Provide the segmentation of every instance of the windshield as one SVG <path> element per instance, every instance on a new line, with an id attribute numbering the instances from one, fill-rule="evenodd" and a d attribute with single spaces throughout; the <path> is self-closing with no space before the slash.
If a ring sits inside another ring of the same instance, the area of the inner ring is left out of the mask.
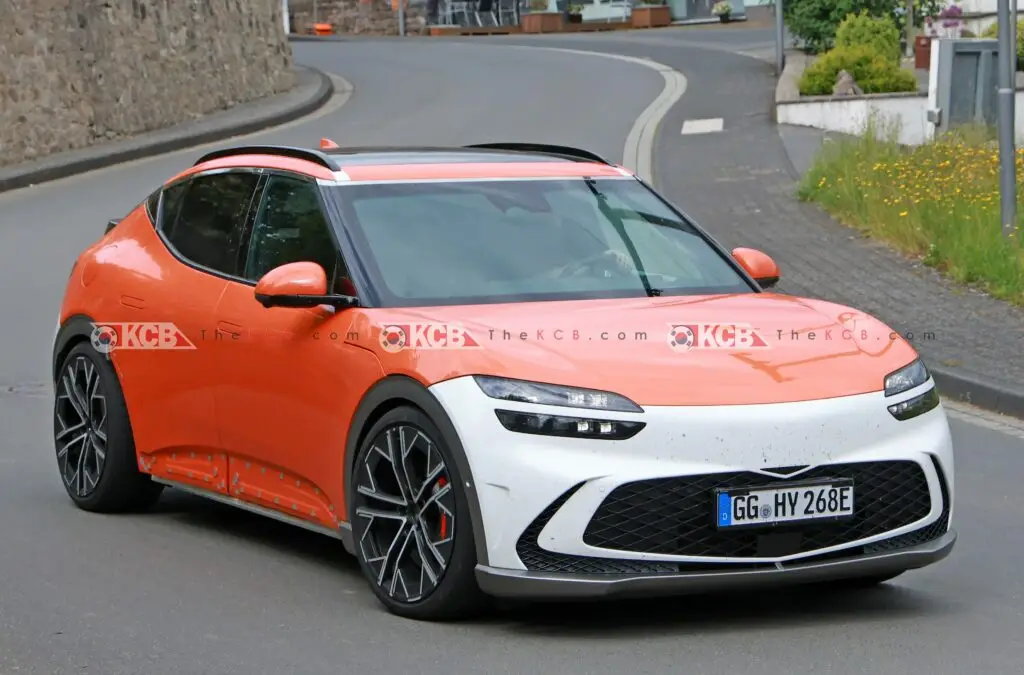
<path id="1" fill-rule="evenodd" d="M 731 264 L 654 194 L 634 179 L 577 179 L 358 184 L 334 187 L 348 227 L 362 252 L 385 306 L 420 306 L 677 295 L 695 295 L 755 292 Z"/>

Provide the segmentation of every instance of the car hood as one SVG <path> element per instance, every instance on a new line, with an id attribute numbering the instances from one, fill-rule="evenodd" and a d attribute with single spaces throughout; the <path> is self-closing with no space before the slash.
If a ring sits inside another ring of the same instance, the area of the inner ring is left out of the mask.
<path id="1" fill-rule="evenodd" d="M 387 373 L 409 375 L 428 386 L 453 377 L 482 374 L 605 390 L 625 396 L 642 405 L 696 405 L 761 404 L 812 400 L 881 391 L 885 375 L 914 361 L 917 352 L 891 329 L 870 316 L 836 304 L 769 293 L 738 295 L 524 303 L 405 309 L 358 309 L 353 324 L 363 344 L 376 353 Z"/>

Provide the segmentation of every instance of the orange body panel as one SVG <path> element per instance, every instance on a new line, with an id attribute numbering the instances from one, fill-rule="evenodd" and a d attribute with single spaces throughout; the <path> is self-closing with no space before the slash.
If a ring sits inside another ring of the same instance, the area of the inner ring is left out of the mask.
<path id="1" fill-rule="evenodd" d="M 349 422 L 365 392 L 384 375 L 380 364 L 371 352 L 345 341 L 353 315 L 346 312 L 333 313 L 322 309 L 263 308 L 255 299 L 253 287 L 230 281 L 216 311 L 218 328 L 228 336 L 209 345 L 216 354 L 217 367 L 207 378 L 216 383 L 217 416 L 221 427 L 220 442 L 232 459 L 231 476 L 239 472 L 234 459 L 252 463 L 272 476 L 270 483 L 262 482 L 261 506 L 273 507 L 275 498 L 297 517 L 312 518 L 325 525 L 336 526 L 335 516 L 344 518 L 343 462 Z M 301 513 L 290 506 L 301 498 L 306 500 Z M 241 485 L 247 495 L 251 488 Z"/>
<path id="2" fill-rule="evenodd" d="M 133 323 L 174 322 L 197 346 L 213 323 L 214 310 L 227 282 L 183 265 L 169 253 L 152 228 L 144 208 L 140 207 L 127 216 L 114 231 L 82 255 L 67 288 L 61 315 L 62 321 L 74 314 L 86 314 L 100 323 Z M 120 377 L 140 457 L 153 473 L 213 490 L 226 475 L 226 460 L 220 454 L 212 384 L 206 376 L 216 364 L 210 350 L 147 350 L 115 349 L 110 357 Z"/>

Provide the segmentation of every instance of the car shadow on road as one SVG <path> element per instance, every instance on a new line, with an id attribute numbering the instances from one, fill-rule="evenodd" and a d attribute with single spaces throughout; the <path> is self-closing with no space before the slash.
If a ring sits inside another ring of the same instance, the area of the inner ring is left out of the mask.
<path id="1" fill-rule="evenodd" d="M 956 608 L 936 595 L 903 585 L 903 577 L 878 587 L 853 591 L 826 590 L 820 587 L 798 587 L 767 590 L 630 600 L 606 600 L 598 602 L 548 602 L 526 603 L 499 601 L 493 610 L 462 625 L 484 630 L 554 638 L 592 638 L 716 633 L 799 627 L 803 625 L 906 621 L 919 617 L 954 612 Z M 190 528 L 199 528 L 240 539 L 240 545 L 250 544 L 293 556 L 304 565 L 311 565 L 364 585 L 356 558 L 347 554 L 338 540 L 236 508 L 169 489 L 155 509 L 155 515 Z"/>
<path id="2" fill-rule="evenodd" d="M 354 575 L 360 574 L 357 562 L 354 557 L 346 553 L 341 541 L 254 513 L 175 490 L 166 490 L 154 511 L 154 515 L 161 515 L 167 520 L 192 528 L 200 528 L 231 536 L 251 544 L 269 548 L 282 553 L 295 556 L 307 564 L 312 564 Z"/>
<path id="3" fill-rule="evenodd" d="M 705 634 L 791 628 L 819 624 L 840 626 L 855 623 L 903 621 L 955 611 L 952 606 L 931 594 L 900 585 L 900 579 L 866 590 L 834 590 L 810 587 L 797 587 L 766 590 L 629 600 L 616 600 L 597 603 L 565 603 L 524 606 L 506 609 L 503 617 L 495 616 L 490 620 L 503 630 L 536 636 L 583 638 L 646 636 L 657 634 Z"/>

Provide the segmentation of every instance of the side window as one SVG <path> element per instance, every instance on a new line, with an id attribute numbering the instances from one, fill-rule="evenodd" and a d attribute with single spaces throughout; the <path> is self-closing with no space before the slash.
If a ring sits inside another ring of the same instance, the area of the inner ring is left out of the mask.
<path id="1" fill-rule="evenodd" d="M 335 292 L 343 292 L 347 272 L 330 234 L 329 225 L 321 210 L 315 184 L 305 180 L 282 176 L 272 176 L 267 183 L 261 205 L 256 217 L 244 274 L 247 279 L 257 280 L 269 271 L 283 264 L 302 261 L 316 262 L 324 268 Z"/>
<path id="2" fill-rule="evenodd" d="M 189 182 L 179 195 L 165 194 L 161 219 L 162 231 L 178 253 L 192 262 L 210 269 L 232 275 L 238 275 L 238 257 L 242 234 L 253 194 L 259 178 L 256 173 L 237 172 L 198 176 Z M 180 205 L 175 203 L 175 197 L 180 198 Z"/>
<path id="3" fill-rule="evenodd" d="M 160 220 L 160 223 L 175 223 L 180 212 L 183 199 L 189 184 L 186 180 L 163 190 L 162 196 L 162 200 L 159 206 L 159 210 L 154 212 Z"/>
<path id="4" fill-rule="evenodd" d="M 177 215 L 188 181 L 178 183 L 168 188 L 162 188 L 149 197 L 146 203 L 147 213 L 152 223 L 160 230 L 162 222 L 173 223 Z"/>
<path id="5" fill-rule="evenodd" d="M 157 225 L 157 220 L 158 208 L 161 195 L 163 191 L 162 187 L 152 194 L 146 201 L 146 210 L 150 220 L 155 225 Z"/>

